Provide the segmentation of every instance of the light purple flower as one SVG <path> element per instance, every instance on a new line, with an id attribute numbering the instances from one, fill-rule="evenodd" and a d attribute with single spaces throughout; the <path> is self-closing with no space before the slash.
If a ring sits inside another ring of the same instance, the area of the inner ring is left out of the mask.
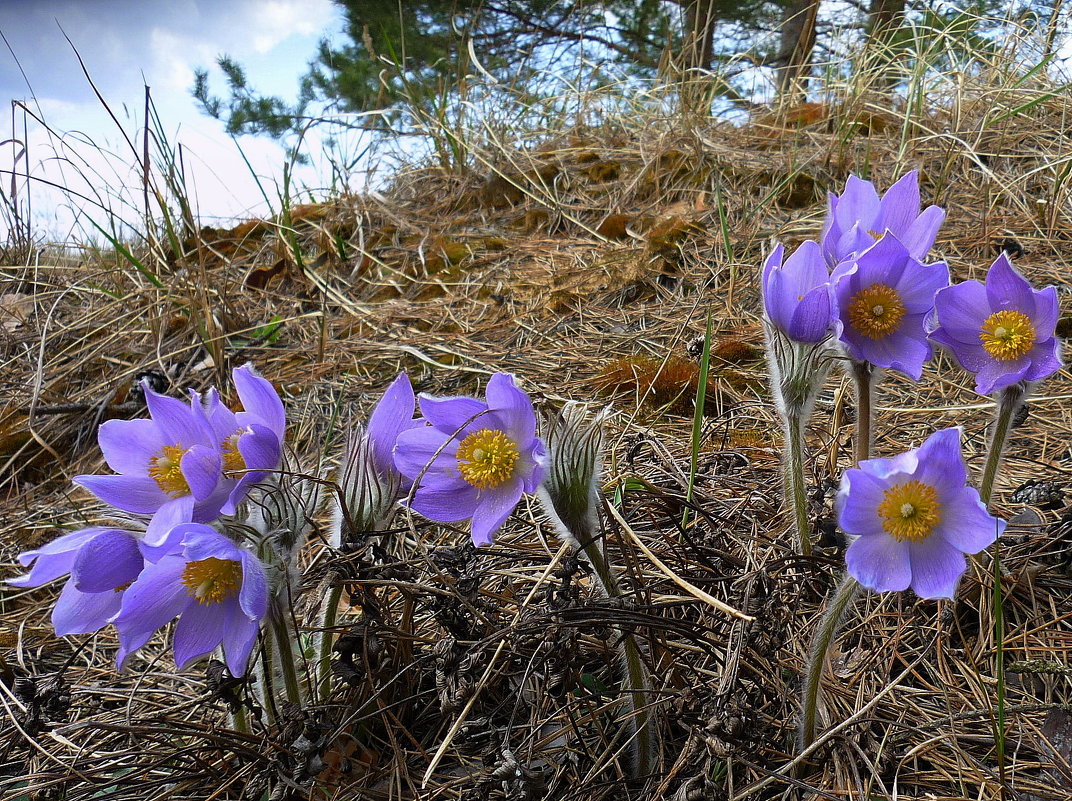
<path id="1" fill-rule="evenodd" d="M 944 261 L 925 265 L 909 254 L 904 245 L 893 235 L 886 235 L 851 262 L 844 263 L 833 272 L 836 301 L 842 328 L 840 338 L 850 357 L 855 361 L 898 370 L 916 380 L 921 379 L 922 365 L 934 355 L 925 330 L 925 322 L 933 307 L 935 292 L 949 283 L 948 269 Z"/>
<path id="2" fill-rule="evenodd" d="M 936 324 L 931 333 L 931 339 L 949 349 L 963 369 L 976 374 L 976 392 L 988 395 L 1023 381 L 1041 381 L 1061 368 L 1060 345 L 1054 334 L 1059 311 L 1056 289 L 1052 286 L 1036 291 L 1014 267 L 1004 253 L 993 262 L 984 284 L 978 281 L 968 281 L 941 289 L 935 297 Z"/>
<path id="3" fill-rule="evenodd" d="M 792 340 L 812 344 L 821 342 L 836 325 L 829 271 L 825 265 L 818 243 L 806 241 L 783 263 L 784 246 L 778 244 L 765 263 L 762 275 L 762 292 L 765 309 L 770 322 Z"/>
<path id="4" fill-rule="evenodd" d="M 910 171 L 890 187 L 881 199 L 872 183 L 850 174 L 844 193 L 840 196 L 830 193 L 828 212 L 821 238 L 822 251 L 828 265 L 832 267 L 864 251 L 888 231 L 898 237 L 913 258 L 921 260 L 930 252 L 946 212 L 935 204 L 920 212 L 920 196 L 917 171 Z"/>
<path id="5" fill-rule="evenodd" d="M 422 421 L 414 419 L 416 401 L 410 380 L 406 372 L 401 372 L 387 389 L 372 411 L 367 424 L 366 433 L 371 445 L 371 452 L 375 466 L 381 477 L 389 481 L 395 477 L 402 479 L 402 485 L 408 488 L 409 484 L 398 472 L 395 466 L 393 452 L 398 437 L 401 432 L 422 425 Z"/>
<path id="6" fill-rule="evenodd" d="M 120 611 L 114 622 L 119 634 L 120 649 L 116 660 L 120 668 L 130 654 L 144 646 L 156 631 L 178 616 L 173 637 L 175 660 L 180 671 L 195 660 L 222 645 L 228 668 L 234 677 L 244 675 L 260 624 L 267 611 L 268 586 L 264 568 L 256 557 L 210 527 L 200 524 L 190 523 L 177 526 L 169 538 L 176 541 L 178 547 L 154 563 L 147 564 L 133 584 L 124 592 Z"/>
<path id="7" fill-rule="evenodd" d="M 73 479 L 106 503 L 132 514 L 151 517 L 146 534 L 147 544 L 158 545 L 174 525 L 188 521 L 207 522 L 218 516 L 229 491 L 221 484 L 223 461 L 219 445 L 199 403 L 188 403 L 152 392 L 147 383 L 143 385 L 151 418 L 134 420 L 109 420 L 99 428 L 98 441 L 107 465 L 119 475 L 80 475 Z"/>
<path id="8" fill-rule="evenodd" d="M 394 458 L 398 471 L 418 483 L 411 508 L 432 520 L 449 523 L 472 518 L 472 539 L 478 545 L 491 544 L 494 535 L 525 493 L 535 493 L 546 472 L 546 452 L 544 444 L 536 435 L 536 417 L 530 398 L 516 386 L 512 375 L 499 373 L 489 379 L 485 394 L 486 403 L 466 396 L 438 399 L 422 394 L 419 399 L 420 410 L 429 425 L 403 431 L 398 435 Z"/>
<path id="9" fill-rule="evenodd" d="M 837 496 L 838 522 L 842 530 L 855 538 L 845 554 L 848 571 L 863 586 L 878 592 L 905 590 L 909 585 L 921 598 L 952 598 L 959 580 L 966 567 L 965 554 L 975 554 L 993 543 L 1005 528 L 1006 522 L 989 514 L 975 489 L 966 485 L 967 476 L 960 445 L 961 428 L 948 428 L 935 433 L 918 448 L 890 459 L 869 459 L 846 471 Z"/>
<path id="10" fill-rule="evenodd" d="M 136 579 L 145 563 L 137 535 L 126 530 L 101 527 L 93 527 L 65 534 L 39 548 L 21 553 L 18 558 L 23 566 L 32 565 L 29 573 L 12 579 L 8 583 L 17 587 L 38 587 L 70 573 L 52 612 L 52 623 L 58 636 L 93 633 L 106 625 L 119 611 L 124 589 Z"/>
<path id="11" fill-rule="evenodd" d="M 233 514 L 237 503 L 245 496 L 251 486 L 261 481 L 280 464 L 286 424 L 284 407 L 275 389 L 268 380 L 258 375 L 249 363 L 233 370 L 232 377 L 244 410 L 235 413 L 222 403 L 215 388 L 209 391 L 205 406 L 205 413 L 221 453 L 224 478 L 228 488 L 227 498 L 220 511 L 225 514 Z"/>

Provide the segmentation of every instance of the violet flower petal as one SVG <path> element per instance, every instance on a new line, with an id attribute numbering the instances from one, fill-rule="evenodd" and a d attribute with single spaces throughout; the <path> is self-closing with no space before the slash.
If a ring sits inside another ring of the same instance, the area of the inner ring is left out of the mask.
<path id="1" fill-rule="evenodd" d="M 219 450 L 201 445 L 195 445 L 187 450 L 180 459 L 180 469 L 195 500 L 202 500 L 210 496 L 217 486 L 222 476 L 222 460 Z"/>
<path id="2" fill-rule="evenodd" d="M 508 437 L 522 449 L 535 439 L 536 419 L 531 400 L 528 395 L 517 386 L 513 375 L 504 373 L 495 373 L 488 381 L 485 392 L 488 407 L 501 422 Z"/>
<path id="3" fill-rule="evenodd" d="M 951 492 L 943 497 L 942 521 L 935 533 L 948 544 L 965 553 L 974 554 L 983 550 L 994 542 L 1005 530 L 1006 522 L 989 514 L 977 491 L 970 487 L 963 487 L 955 492 Z"/>
<path id="4" fill-rule="evenodd" d="M 1031 285 L 1013 266 L 1007 255 L 1003 251 L 992 264 L 986 277 L 986 292 L 991 311 L 1010 309 L 1030 315 L 1035 311 L 1035 301 Z"/>
<path id="5" fill-rule="evenodd" d="M 918 260 L 924 259 L 932 248 L 937 237 L 938 232 L 946 217 L 945 210 L 933 204 L 925 209 L 900 237 L 902 242 L 912 257 Z"/>
<path id="6" fill-rule="evenodd" d="M 180 579 L 187 561 L 179 554 L 170 554 L 156 563 L 147 564 L 138 578 L 124 593 L 119 615 L 113 620 L 119 635 L 120 647 L 117 656 L 117 663 L 120 670 L 130 654 L 145 645 L 155 632 L 182 612 L 192 600 Z"/>
<path id="7" fill-rule="evenodd" d="M 920 204 L 920 195 L 917 170 L 911 170 L 887 189 L 880 202 L 880 212 L 876 221 L 878 231 L 889 229 L 892 233 L 900 238 L 906 233 L 919 214 Z"/>
<path id="8" fill-rule="evenodd" d="M 426 489 L 419 489 L 412 501 L 411 508 L 429 519 L 441 522 L 456 522 L 470 518 L 477 508 L 479 492 L 475 487 L 465 485 L 461 488 L 448 490 Z"/>
<path id="9" fill-rule="evenodd" d="M 149 419 L 136 420 L 109 420 L 102 424 L 98 430 L 98 442 L 106 463 L 116 473 L 135 476 L 148 477 L 148 471 L 152 459 L 160 454 L 165 443 L 158 427 L 155 422 Z"/>
<path id="10" fill-rule="evenodd" d="M 84 593 L 100 593 L 113 590 L 135 580 L 144 566 L 144 560 L 135 537 L 129 532 L 114 529 L 104 531 L 81 546 L 71 568 L 71 581 L 78 590 Z"/>
<path id="11" fill-rule="evenodd" d="M 480 414 L 488 411 L 488 405 L 469 397 L 460 397 L 436 398 L 423 393 L 418 396 L 418 403 L 422 416 L 438 430 L 449 436 L 462 429 L 483 419 Z M 465 437 L 463 432 L 458 439 Z"/>
<path id="12" fill-rule="evenodd" d="M 494 489 L 483 493 L 472 515 L 471 533 L 474 544 L 478 546 L 490 545 L 496 533 L 521 499 L 523 487 L 521 478 L 514 478 L 513 480 Z"/>
<path id="13" fill-rule="evenodd" d="M 116 508 L 135 514 L 147 515 L 152 514 L 171 498 L 159 488 L 155 480 L 147 477 L 115 475 L 80 475 L 73 478 L 74 483 L 88 490 L 100 500 Z"/>
<path id="14" fill-rule="evenodd" d="M 158 427 L 167 443 L 189 449 L 194 445 L 214 446 L 211 430 L 206 426 L 204 420 L 197 415 L 190 406 L 180 400 L 156 393 L 145 383 L 145 398 L 152 419 Z"/>
<path id="15" fill-rule="evenodd" d="M 273 431 L 280 440 L 284 439 L 286 422 L 284 406 L 274 386 L 266 379 L 256 374 L 251 365 L 247 364 L 234 370 L 232 375 L 238 394 L 243 406 L 243 411 L 235 414 L 240 427 L 255 422 L 266 426 Z"/>
<path id="16" fill-rule="evenodd" d="M 870 534 L 858 538 L 851 543 L 845 555 L 848 572 L 863 586 L 876 592 L 897 591 L 907 589 L 911 581 L 912 574 L 908 542 L 899 542 L 885 534 Z"/>
<path id="17" fill-rule="evenodd" d="M 196 659 L 209 653 L 220 644 L 223 639 L 225 629 L 233 616 L 227 613 L 232 609 L 236 609 L 237 605 L 233 599 L 228 599 L 222 602 L 211 604 L 189 603 L 183 611 L 175 627 L 173 638 L 174 657 L 178 669 L 183 670 Z"/>
<path id="18" fill-rule="evenodd" d="M 110 590 L 90 593 L 79 591 L 73 579 L 66 583 L 52 611 L 51 620 L 57 636 L 94 633 L 104 626 L 119 612 L 123 594 Z"/>
<path id="19" fill-rule="evenodd" d="M 384 393 L 369 417 L 366 431 L 373 448 L 373 457 L 378 470 L 384 472 L 394 467 L 392 453 L 399 434 L 403 431 L 413 427 L 416 401 L 411 382 L 407 374 L 402 371 Z"/>
<path id="20" fill-rule="evenodd" d="M 912 543 L 909 549 L 912 576 L 911 586 L 916 595 L 924 599 L 953 598 L 958 583 L 966 568 L 966 562 L 963 552 L 948 543 L 940 537 L 933 536 L 921 542 Z"/>
<path id="21" fill-rule="evenodd" d="M 249 658 L 259 630 L 259 622 L 251 620 L 243 615 L 238 614 L 233 616 L 224 630 L 222 644 L 228 669 L 232 675 L 238 677 L 244 675 L 248 667 Z"/>

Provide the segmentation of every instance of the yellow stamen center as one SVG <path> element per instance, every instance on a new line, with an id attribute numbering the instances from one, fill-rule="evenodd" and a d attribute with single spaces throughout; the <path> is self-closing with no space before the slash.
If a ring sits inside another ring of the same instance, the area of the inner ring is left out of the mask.
<path id="1" fill-rule="evenodd" d="M 501 430 L 483 429 L 467 436 L 460 444 L 457 452 L 458 468 L 463 479 L 472 486 L 483 490 L 497 487 L 509 480 L 512 476 L 520 454 L 517 445 Z"/>
<path id="2" fill-rule="evenodd" d="M 238 448 L 238 441 L 243 432 L 237 431 L 221 442 L 222 463 L 225 476 L 232 478 L 238 478 L 247 470 L 247 466 L 241 453 Z"/>
<path id="3" fill-rule="evenodd" d="M 984 321 L 980 334 L 980 339 L 985 350 L 996 360 L 1007 361 L 1021 358 L 1035 345 L 1036 333 L 1030 317 L 1022 312 L 1010 310 L 1004 310 L 993 313 Z"/>
<path id="4" fill-rule="evenodd" d="M 896 329 L 906 312 L 905 307 L 895 289 L 883 284 L 874 284 L 856 293 L 847 306 L 850 325 L 859 333 L 871 339 L 879 339 L 891 333 Z"/>
<path id="5" fill-rule="evenodd" d="M 876 242 L 880 240 L 885 236 L 886 230 L 884 230 L 881 232 L 869 229 L 867 232 Z"/>
<path id="6" fill-rule="evenodd" d="M 181 459 L 186 451 L 181 445 L 164 445 L 159 454 L 151 458 L 148 470 L 149 476 L 154 479 L 162 491 L 172 497 L 179 497 L 190 494 L 191 490 L 181 470 Z"/>
<path id="7" fill-rule="evenodd" d="M 181 577 L 182 584 L 186 587 L 188 594 L 202 604 L 214 604 L 219 603 L 233 596 L 239 591 L 242 581 L 241 563 L 236 560 L 227 560 L 210 557 L 205 559 L 187 563 Z"/>
<path id="8" fill-rule="evenodd" d="M 888 488 L 877 510 L 884 530 L 898 541 L 920 542 L 926 539 L 941 521 L 941 505 L 937 498 L 937 492 L 933 487 L 918 480 L 911 480 Z"/>

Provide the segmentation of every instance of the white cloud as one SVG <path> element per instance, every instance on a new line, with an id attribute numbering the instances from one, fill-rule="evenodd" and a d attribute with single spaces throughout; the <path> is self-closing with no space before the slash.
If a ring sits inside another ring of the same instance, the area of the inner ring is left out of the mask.
<path id="1" fill-rule="evenodd" d="M 250 12 L 252 19 L 250 35 L 254 51 L 262 54 L 267 53 L 294 34 L 306 36 L 318 33 L 326 28 L 334 18 L 334 11 L 330 0 L 271 0 L 267 2 L 258 2 L 253 4 Z"/>

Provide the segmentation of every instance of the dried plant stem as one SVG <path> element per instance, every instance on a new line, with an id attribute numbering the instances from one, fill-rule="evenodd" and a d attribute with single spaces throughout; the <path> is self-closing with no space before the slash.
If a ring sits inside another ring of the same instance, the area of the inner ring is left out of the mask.
<path id="1" fill-rule="evenodd" d="M 811 556 L 810 530 L 804 474 L 803 442 L 804 436 L 804 420 L 800 414 L 790 413 L 785 416 L 786 468 L 785 485 L 786 501 L 792 510 L 800 555 Z"/>
<path id="2" fill-rule="evenodd" d="M 859 589 L 859 584 L 853 577 L 846 573 L 843 577 L 836 591 L 830 600 L 812 644 L 804 683 L 801 721 L 799 734 L 801 750 L 808 748 L 815 739 L 817 705 L 822 675 L 833 638 L 839 628 Z"/>
<path id="3" fill-rule="evenodd" d="M 875 378 L 874 366 L 869 362 L 853 362 L 852 373 L 856 390 L 857 434 L 855 446 L 857 463 L 870 458 L 872 437 L 872 430 L 873 414 L 872 401 Z"/>
<path id="4" fill-rule="evenodd" d="M 989 505 L 994 483 L 1006 441 L 1016 412 L 1023 403 L 1026 393 L 1023 384 L 1017 384 L 1003 390 L 999 395 L 990 446 L 979 491 L 984 504 Z"/>
<path id="5" fill-rule="evenodd" d="M 655 752 L 655 734 L 652 729 L 652 717 L 647 707 L 648 696 L 651 688 L 649 675 L 634 637 L 630 632 L 621 631 L 619 650 L 629 685 L 629 691 L 626 695 L 631 710 L 628 718 L 635 734 L 634 765 L 635 777 L 643 777 L 651 773 Z M 583 551 L 591 564 L 606 595 L 611 598 L 621 597 L 620 587 L 604 556 L 600 540 L 589 537 L 584 542 Z"/>
<path id="6" fill-rule="evenodd" d="M 249 734 L 250 730 L 246 713 L 246 708 L 240 704 L 231 713 L 231 724 L 233 729 L 244 734 Z"/>

